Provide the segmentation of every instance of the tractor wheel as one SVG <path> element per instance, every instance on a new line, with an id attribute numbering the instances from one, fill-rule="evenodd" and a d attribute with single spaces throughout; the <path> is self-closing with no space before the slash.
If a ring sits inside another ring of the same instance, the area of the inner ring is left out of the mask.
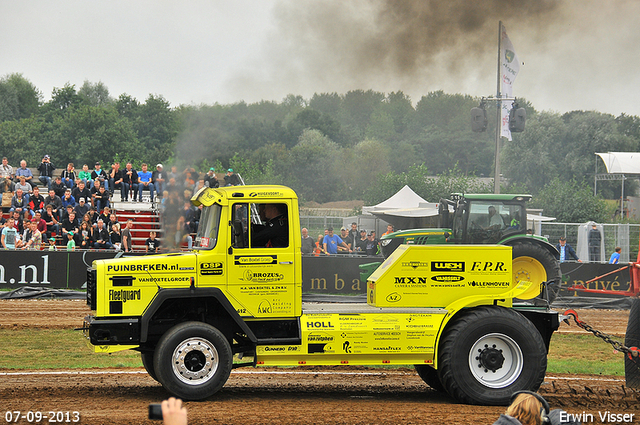
<path id="1" fill-rule="evenodd" d="M 536 391 L 543 381 L 547 367 L 546 346 L 536 327 L 525 317 L 513 310 L 502 307 L 477 307 L 449 324 L 440 342 L 438 358 L 439 362 L 438 375 L 443 386 L 452 397 L 464 403 L 486 405 L 508 405 L 512 394 L 520 390 Z"/>
<path id="2" fill-rule="evenodd" d="M 426 365 L 415 365 L 416 371 L 422 380 L 430 387 L 435 390 L 439 392 L 446 392 L 446 391 L 439 379 L 437 370 L 430 366 Z"/>
<path id="3" fill-rule="evenodd" d="M 150 377 L 157 381 L 158 381 L 154 368 L 153 357 L 154 353 L 152 352 L 141 352 L 141 359 L 144 367 Z"/>
<path id="4" fill-rule="evenodd" d="M 159 381 L 167 391 L 175 396 L 184 400 L 200 400 L 215 394 L 226 383 L 232 368 L 233 354 L 229 343 L 222 333 L 212 326 L 201 322 L 185 322 L 175 326 L 162 336 L 156 348 L 154 355 L 154 367 Z"/>
<path id="5" fill-rule="evenodd" d="M 540 283 L 548 281 L 547 290 L 549 305 L 553 302 L 557 296 L 560 288 L 561 276 L 560 266 L 558 260 L 547 250 L 538 244 L 517 242 L 512 247 L 512 256 L 513 260 L 512 264 L 514 281 L 530 281 L 534 283 L 529 290 L 520 296 L 520 299 L 545 298 L 544 292 Z"/>

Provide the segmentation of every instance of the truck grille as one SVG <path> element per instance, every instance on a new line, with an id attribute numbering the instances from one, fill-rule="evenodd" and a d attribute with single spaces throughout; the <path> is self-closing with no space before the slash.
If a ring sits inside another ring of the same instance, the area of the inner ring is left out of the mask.
<path id="1" fill-rule="evenodd" d="M 96 294 L 97 290 L 97 271 L 91 268 L 87 268 L 87 304 L 91 310 L 97 310 L 97 298 Z"/>

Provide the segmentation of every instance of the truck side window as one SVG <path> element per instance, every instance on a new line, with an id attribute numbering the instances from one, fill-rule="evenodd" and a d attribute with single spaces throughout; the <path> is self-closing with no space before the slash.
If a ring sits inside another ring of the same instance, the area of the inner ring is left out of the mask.
<path id="1" fill-rule="evenodd" d="M 258 213 L 260 220 L 251 219 L 251 248 L 277 248 L 288 247 L 290 236 L 289 232 L 288 209 L 286 204 L 282 203 L 265 203 L 256 205 L 250 209 L 252 214 Z"/>
<path id="2" fill-rule="evenodd" d="M 238 248 L 248 248 L 248 230 L 247 226 L 248 218 L 248 204 L 243 203 L 233 205 L 232 222 L 233 247 Z"/>

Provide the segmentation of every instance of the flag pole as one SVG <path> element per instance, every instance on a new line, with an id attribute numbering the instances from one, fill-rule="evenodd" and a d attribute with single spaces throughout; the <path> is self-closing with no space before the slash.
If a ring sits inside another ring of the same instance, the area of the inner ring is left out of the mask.
<path id="1" fill-rule="evenodd" d="M 499 20 L 498 45 L 497 77 L 497 93 L 496 98 L 498 99 L 497 103 L 496 134 L 495 163 L 494 190 L 495 195 L 500 193 L 500 145 L 501 123 L 502 108 L 501 93 L 500 91 L 501 85 L 500 77 L 501 73 L 501 46 L 502 22 Z"/>

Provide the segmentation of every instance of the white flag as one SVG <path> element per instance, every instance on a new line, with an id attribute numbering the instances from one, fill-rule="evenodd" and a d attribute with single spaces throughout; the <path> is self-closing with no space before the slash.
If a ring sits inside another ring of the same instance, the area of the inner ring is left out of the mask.
<path id="1" fill-rule="evenodd" d="M 501 89 L 503 97 L 513 97 L 513 84 L 518 73 L 520 64 L 512 44 L 506 33 L 506 29 L 503 25 L 501 29 L 500 67 Z M 501 136 L 505 137 L 509 140 L 512 140 L 511 133 L 509 129 L 509 113 L 512 107 L 513 101 L 502 102 L 502 119 Z"/>

